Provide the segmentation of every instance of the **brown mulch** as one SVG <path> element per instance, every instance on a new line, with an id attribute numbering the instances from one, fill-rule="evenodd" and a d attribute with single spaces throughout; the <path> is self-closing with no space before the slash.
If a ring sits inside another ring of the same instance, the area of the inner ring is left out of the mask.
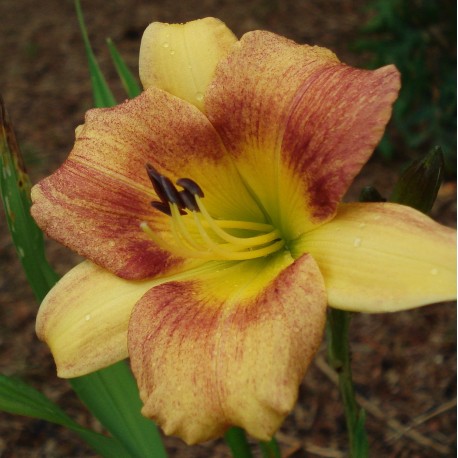
<path id="1" fill-rule="evenodd" d="M 439 304 L 407 312 L 381 315 L 355 315 L 351 329 L 354 377 L 361 403 L 367 411 L 367 426 L 373 457 L 427 457 L 456 456 L 456 304 Z M 64 160 L 73 143 L 75 126 L 82 122 L 84 113 L 92 104 L 86 60 L 71 1 L 55 0 L 0 1 L 0 89 L 13 121 L 32 179 L 36 181 L 52 171 Z M 362 0 L 295 1 L 261 0 L 207 0 L 179 2 L 143 0 L 83 1 L 85 15 L 95 51 L 102 67 L 120 100 L 124 97 L 108 55 L 104 38 L 111 37 L 132 69 L 136 69 L 139 43 L 143 29 L 152 20 L 179 22 L 210 15 L 222 18 L 239 36 L 246 31 L 261 28 L 271 30 L 299 41 L 331 47 L 346 63 L 364 65 L 362 58 L 349 52 L 348 44 L 355 39 L 359 26 L 369 17 Z M 7 231 L 3 213 L 0 215 L 0 374 L 20 376 L 57 402 L 76 420 L 99 431 L 101 427 L 80 404 L 65 381 L 57 378 L 49 350 L 35 338 L 34 321 L 38 306 L 26 282 Z M 299 402 L 277 435 L 284 457 L 344 457 L 346 449 L 345 421 L 333 373 L 326 364 L 324 345 L 301 386 Z M 48 457 L 91 457 L 95 455 L 77 436 L 61 427 L 37 420 L 0 413 L 0 456 L 4 458 Z M 387 195 L 395 181 L 400 166 L 372 161 L 355 183 L 349 197 L 355 199 L 363 184 L 374 184 Z M 166 438 L 165 442 L 171 457 L 230 457 L 222 440 L 188 448 L 178 439 Z M 445 224 L 454 226 L 456 219 L 456 184 L 451 182 L 443 186 L 432 216 Z M 78 261 L 76 257 L 53 242 L 49 242 L 49 259 L 62 274 Z"/>

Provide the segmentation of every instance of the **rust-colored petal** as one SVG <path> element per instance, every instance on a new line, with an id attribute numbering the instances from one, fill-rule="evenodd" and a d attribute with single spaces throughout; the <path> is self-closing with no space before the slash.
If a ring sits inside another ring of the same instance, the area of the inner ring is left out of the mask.
<path id="1" fill-rule="evenodd" d="M 127 332 L 128 324 L 133 307 L 148 290 L 167 281 L 175 281 L 198 276 L 214 270 L 216 266 L 211 262 L 166 278 L 142 280 L 126 280 L 118 277 L 89 261 L 84 261 L 65 274 L 50 291 L 42 302 L 37 316 L 36 331 L 39 338 L 48 344 L 53 355 L 59 376 L 65 378 L 82 376 L 107 366 L 127 357 Z"/>
<path id="2" fill-rule="evenodd" d="M 140 388 L 140 394 L 144 403 L 143 414 L 156 420 L 167 434 L 178 435 L 188 443 L 196 443 L 220 436 L 230 425 L 238 425 L 260 440 L 270 439 L 296 401 L 299 384 L 321 340 L 326 314 L 326 299 L 322 277 L 313 259 L 307 254 L 293 262 L 290 256 L 285 253 L 268 258 L 227 265 L 211 274 L 200 276 L 188 281 L 167 283 L 152 289 L 136 305 L 129 326 L 128 345 L 133 370 Z"/>
<path id="3" fill-rule="evenodd" d="M 456 231 L 441 225 L 419 212 L 409 207 L 390 203 L 355 203 L 340 205 L 336 217 L 331 221 L 306 234 L 293 244 L 292 249 L 298 254 L 309 252 L 317 262 L 324 277 L 330 306 L 345 310 L 374 313 L 399 311 L 437 302 L 456 299 Z"/>
<path id="4" fill-rule="evenodd" d="M 340 63 L 334 54 L 327 49 L 298 44 L 269 32 L 257 31 L 248 33 L 235 45 L 231 54 L 218 65 L 215 77 L 206 94 L 205 112 L 219 133 L 226 147 L 234 157 L 239 170 L 264 205 L 276 224 L 289 239 L 293 239 L 306 230 L 331 218 L 338 203 L 362 165 L 366 162 L 382 135 L 399 88 L 399 74 L 393 65 L 375 71 L 359 70 Z"/>
<path id="5" fill-rule="evenodd" d="M 84 126 L 78 129 L 75 145 L 68 159 L 54 174 L 40 182 L 32 191 L 32 213 L 38 224 L 48 235 L 114 273 L 125 278 L 136 279 L 165 274 L 184 269 L 196 262 L 183 260 L 159 249 L 140 228 L 140 223 L 145 220 L 159 234 L 163 232 L 166 237 L 170 230 L 169 217 L 152 208 L 149 201 L 158 199 L 147 176 L 145 165 L 150 163 L 173 180 L 185 176 L 198 182 L 206 194 L 207 208 L 217 216 L 220 212 L 227 218 L 263 218 L 242 184 L 238 174 L 213 128 L 203 114 L 195 107 L 161 90 L 151 88 L 136 98 L 113 108 L 89 110 Z"/>

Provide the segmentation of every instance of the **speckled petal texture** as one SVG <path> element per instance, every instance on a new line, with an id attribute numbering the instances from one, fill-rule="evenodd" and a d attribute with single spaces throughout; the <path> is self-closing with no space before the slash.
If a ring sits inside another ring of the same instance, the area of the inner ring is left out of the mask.
<path id="1" fill-rule="evenodd" d="M 205 112 L 233 156 L 242 175 L 262 201 L 269 214 L 287 237 L 293 239 L 306 230 L 331 218 L 338 203 L 362 165 L 366 162 L 382 135 L 400 86 L 399 75 L 395 67 L 390 66 L 374 71 L 359 70 L 340 63 L 333 53 L 327 49 L 298 44 L 269 32 L 258 31 L 245 34 L 229 56 L 220 63 L 205 98 Z"/>
<path id="2" fill-rule="evenodd" d="M 156 232 L 166 235 L 170 232 L 169 217 L 153 209 L 150 200 L 158 200 L 149 181 L 145 168 L 146 163 L 150 163 L 173 180 L 185 176 L 191 177 L 198 182 L 208 196 L 206 200 L 207 208 L 217 216 L 222 213 L 228 218 L 263 218 L 245 189 L 234 166 L 228 157 L 216 133 L 206 118 L 196 107 L 153 87 L 136 98 L 113 108 L 91 110 L 87 113 L 84 127 L 79 129 L 75 145 L 68 159 L 60 169 L 34 187 L 32 193 L 32 213 L 39 226 L 50 236 L 101 266 L 124 278 L 137 279 L 166 274 L 194 265 L 192 260 L 185 261 L 157 248 L 139 226 L 142 220 L 149 222 Z"/>
<path id="3" fill-rule="evenodd" d="M 143 414 L 156 420 L 166 433 L 180 436 L 188 443 L 200 442 L 219 436 L 231 425 L 241 426 L 251 435 L 262 440 L 269 440 L 295 403 L 299 384 L 321 340 L 326 317 L 326 300 L 322 278 L 313 259 L 306 255 L 294 262 L 287 254 L 276 256 L 268 262 L 261 260 L 243 262 L 208 276 L 185 282 L 171 282 L 152 289 L 136 305 L 129 327 L 129 351 L 133 370 L 140 388 L 141 397 L 144 403 Z"/>

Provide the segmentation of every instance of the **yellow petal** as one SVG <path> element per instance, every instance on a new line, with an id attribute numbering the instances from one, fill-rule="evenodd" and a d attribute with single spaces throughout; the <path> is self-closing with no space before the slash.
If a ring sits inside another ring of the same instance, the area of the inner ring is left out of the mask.
<path id="1" fill-rule="evenodd" d="M 317 262 L 324 277 L 330 306 L 345 310 L 376 313 L 397 311 L 456 298 L 456 231 L 441 225 L 414 209 L 396 204 L 385 203 L 355 204 L 341 204 L 335 218 L 330 222 L 304 235 L 295 245 L 293 249 L 296 253 L 310 252 Z"/>
<path id="2" fill-rule="evenodd" d="M 226 56 L 232 46 L 237 40 L 234 34 L 220 20 L 213 18 L 206 18 L 182 24 L 169 24 L 156 22 L 149 25 L 145 31 L 141 43 L 139 63 L 140 78 L 145 89 L 153 86 L 162 89 L 191 103 L 203 111 L 203 104 L 204 94 L 209 83 L 213 76 L 217 63 Z"/>
<path id="3" fill-rule="evenodd" d="M 54 357 L 59 377 L 67 378 L 81 376 L 107 366 L 127 357 L 127 327 L 133 307 L 148 290 L 167 281 L 185 279 L 191 276 L 201 275 L 214 270 L 214 263 L 209 263 L 185 272 L 155 280 L 127 280 L 120 278 L 91 262 L 85 261 L 72 269 L 54 286 L 42 302 L 37 316 L 36 331 L 39 338 L 47 343 Z"/>
<path id="4" fill-rule="evenodd" d="M 133 306 L 152 285 L 159 282 L 149 281 L 128 281 L 119 278 L 89 261 L 85 261 L 68 272 L 50 291 L 41 305 L 37 316 L 36 331 L 39 338 L 47 343 L 53 354 L 59 376 L 66 378 L 80 376 L 107 366 L 127 357 L 127 330 L 128 322 Z"/>
<path id="5" fill-rule="evenodd" d="M 166 433 L 180 436 L 188 443 L 197 443 L 219 436 L 231 425 L 241 426 L 251 435 L 262 440 L 270 439 L 296 401 L 299 384 L 321 340 L 326 314 L 326 300 L 323 281 L 315 262 L 310 256 L 305 255 L 294 262 L 288 254 L 284 253 L 268 258 L 222 265 L 213 272 L 185 281 L 166 283 L 150 290 L 135 307 L 129 327 L 129 353 L 144 405 L 143 414 L 156 420 Z"/>

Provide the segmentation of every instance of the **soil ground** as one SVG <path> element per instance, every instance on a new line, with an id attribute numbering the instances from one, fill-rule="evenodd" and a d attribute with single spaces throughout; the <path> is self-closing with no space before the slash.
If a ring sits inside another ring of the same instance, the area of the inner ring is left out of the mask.
<path id="1" fill-rule="evenodd" d="M 354 378 L 358 392 L 367 411 L 367 425 L 373 457 L 421 457 L 456 456 L 456 304 L 439 304 L 407 312 L 382 315 L 355 315 L 351 326 Z M 75 17 L 73 2 L 69 0 L 0 0 L 0 89 L 14 123 L 33 182 L 52 172 L 65 158 L 72 146 L 75 126 L 81 123 L 84 113 L 92 104 L 86 60 Z M 119 100 L 124 98 L 105 45 L 105 37 L 111 37 L 132 69 L 136 71 L 138 51 L 142 30 L 152 21 L 180 22 L 204 16 L 218 16 L 238 35 L 253 29 L 268 29 L 302 42 L 330 47 L 346 63 L 364 66 L 364 56 L 352 54 L 348 47 L 369 15 L 362 0 L 295 1 L 265 0 L 192 0 L 188 1 L 142 0 L 83 1 L 85 15 L 95 52 Z M 101 431 L 101 427 L 80 404 L 65 381 L 57 378 L 49 350 L 35 338 L 34 321 L 38 306 L 26 282 L 7 231 L 3 213 L 0 215 L 0 373 L 21 377 L 56 401 L 77 421 Z M 277 435 L 284 457 L 345 457 L 347 447 L 343 412 L 333 374 L 326 362 L 324 344 L 302 384 L 298 404 Z M 63 428 L 41 421 L 0 413 L 0 457 L 5 458 L 30 458 L 92 457 L 96 455 L 77 437 Z M 354 200 L 363 185 L 374 184 L 384 195 L 388 194 L 398 174 L 400 165 L 373 160 L 364 170 L 347 197 Z M 229 452 L 221 440 L 190 448 L 177 439 L 164 438 L 171 457 L 229 457 Z M 456 219 L 456 184 L 448 181 L 442 188 L 432 215 L 444 224 L 454 227 Z M 78 261 L 77 257 L 64 248 L 50 241 L 48 253 L 52 263 L 62 275 Z"/>

